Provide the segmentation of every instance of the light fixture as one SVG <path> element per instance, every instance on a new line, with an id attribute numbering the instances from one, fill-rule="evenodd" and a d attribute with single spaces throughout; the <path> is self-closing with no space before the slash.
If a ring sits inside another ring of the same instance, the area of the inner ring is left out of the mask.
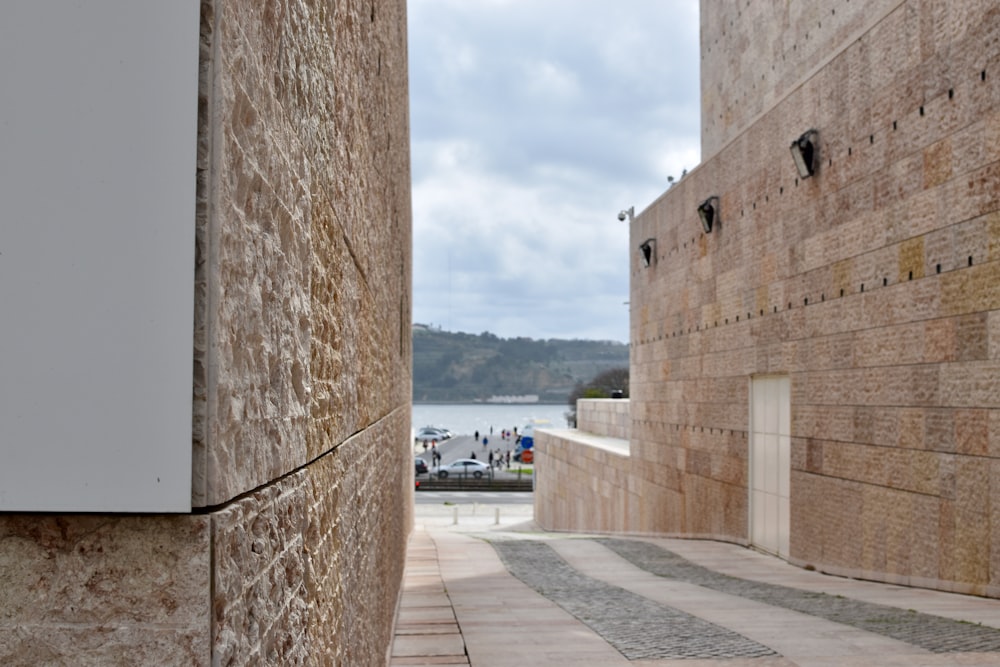
<path id="1" fill-rule="evenodd" d="M 644 267 L 648 267 L 655 263 L 656 256 L 655 253 L 655 238 L 650 238 L 640 244 L 639 248 Z"/>
<path id="2" fill-rule="evenodd" d="M 631 224 L 634 218 L 634 206 L 628 209 L 620 211 L 618 215 L 618 220 L 624 222 L 627 218 Z"/>
<path id="3" fill-rule="evenodd" d="M 815 173 L 815 168 L 818 163 L 818 132 L 813 129 L 809 129 L 798 138 L 791 143 L 790 150 L 796 165 L 800 178 L 804 179 L 809 177 Z"/>
<path id="4" fill-rule="evenodd" d="M 705 233 L 710 233 L 718 220 L 719 200 L 718 196 L 711 196 L 698 206 L 698 214 L 702 224 L 703 229 Z"/>

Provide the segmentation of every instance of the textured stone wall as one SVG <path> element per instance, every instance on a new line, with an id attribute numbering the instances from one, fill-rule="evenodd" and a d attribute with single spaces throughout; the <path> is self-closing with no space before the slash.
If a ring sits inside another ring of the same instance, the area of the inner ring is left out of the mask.
<path id="1" fill-rule="evenodd" d="M 617 449 L 595 446 L 585 441 L 586 437 L 577 430 L 543 430 L 536 433 L 535 458 L 535 521 L 544 529 L 583 532 L 611 532 L 615 531 L 642 532 L 649 524 L 648 510 L 658 505 L 641 496 L 643 481 L 631 477 L 632 465 L 625 442 Z"/>
<path id="2" fill-rule="evenodd" d="M 0 664 L 362 665 L 383 664 L 390 641 L 412 515 L 412 455 L 410 443 L 410 193 L 405 0 L 296 0 L 256 3 L 240 0 L 204 0 L 201 5 L 201 81 L 197 170 L 198 204 L 192 223 L 197 231 L 192 501 L 198 512 L 181 516 L 0 516 Z"/>
<path id="3" fill-rule="evenodd" d="M 658 260 L 647 269 L 634 256 L 631 266 L 631 431 L 629 489 L 638 488 L 656 518 L 638 529 L 748 542 L 749 379 L 757 374 L 783 374 L 791 379 L 790 561 L 838 573 L 994 596 L 1000 595 L 1000 501 L 994 481 L 1000 470 L 1000 8 L 987 0 L 959 3 L 913 1 L 862 4 L 861 13 L 845 16 L 851 37 L 823 44 L 787 13 L 794 11 L 812 20 L 846 3 L 750 3 L 761 18 L 729 29 L 716 45 L 703 42 L 706 86 L 746 77 L 724 71 L 728 62 L 785 72 L 795 86 L 781 87 L 766 78 L 744 104 L 736 80 L 719 101 L 743 109 L 726 127 L 704 128 L 712 147 L 704 162 L 639 216 L 631 228 L 632 247 L 655 237 Z M 787 146 L 808 127 L 819 130 L 820 165 L 815 177 L 799 180 Z M 778 31 L 785 36 L 786 61 L 805 50 L 800 62 L 783 65 L 755 53 Z M 711 234 L 702 233 L 695 207 L 711 194 L 720 197 L 720 218 Z M 705 2 L 705 16 L 714 21 L 736 9 L 729 2 Z M 560 500 L 564 506 L 588 501 L 578 485 L 564 484 L 580 497 Z M 591 464 L 579 473 L 599 477 L 605 467 Z M 627 503 L 628 499 L 610 494 L 601 503 Z"/>
<path id="4" fill-rule="evenodd" d="M 207 665 L 210 652 L 211 595 L 210 518 L 201 516 L 170 517 L 8 514 L 0 518 L 0 664 L 13 667 L 96 665 Z"/>
<path id="5" fill-rule="evenodd" d="M 997 595 L 999 506 L 989 482 L 1000 452 L 1000 349 L 996 345 L 1000 322 L 1000 165 L 1000 12 L 994 3 L 903 2 L 879 16 L 864 5 L 870 29 L 813 65 L 804 57 L 808 77 L 795 89 L 768 94 L 781 98 L 638 220 L 632 239 L 656 238 L 661 258 L 651 270 L 633 262 L 633 457 L 667 467 L 663 484 L 684 497 L 684 531 L 701 534 L 721 525 L 737 542 L 746 539 L 748 376 L 764 373 L 788 373 L 792 382 L 791 559 L 841 572 Z M 815 177 L 799 181 L 787 149 L 791 140 L 810 126 L 820 130 L 820 169 Z M 705 236 L 694 213 L 698 202 L 712 193 L 721 197 L 721 224 Z M 728 58 L 742 58 L 736 41 L 725 45 Z"/>
<path id="6" fill-rule="evenodd" d="M 629 440 L 630 423 L 628 399 L 579 399 L 577 403 L 577 428 L 581 431 L 625 440 Z"/>
<path id="7" fill-rule="evenodd" d="M 409 427 L 409 416 L 402 412 L 348 440 L 333 453 L 307 467 L 231 504 L 213 515 L 214 658 L 219 665 L 380 664 L 389 645 L 402 566 L 401 558 L 412 520 L 411 514 L 386 501 L 405 492 L 412 495 L 412 476 L 409 461 L 389 461 L 381 452 L 402 427 Z"/>
<path id="8" fill-rule="evenodd" d="M 196 371 L 202 432 L 198 434 L 195 496 L 205 505 L 216 505 L 307 463 L 409 401 L 410 224 L 405 15 L 403 2 L 326 1 L 269 3 L 266 8 L 236 0 L 203 2 L 203 134 L 201 138 L 200 283 L 199 357 Z"/>
<path id="9" fill-rule="evenodd" d="M 388 647 L 412 510 L 410 447 L 410 226 L 405 1 L 317 0 L 259 4 L 237 0 L 203 2 L 203 34 L 207 58 L 203 102 L 206 128 L 203 179 L 207 213 L 204 220 L 205 337 L 203 475 L 204 504 L 214 507 L 213 651 L 219 664 L 377 664 Z"/>
<path id="10" fill-rule="evenodd" d="M 802 85 L 852 43 L 876 27 L 885 15 L 903 5 L 903 0 L 831 0 L 827 2 L 723 2 L 703 0 L 701 4 L 701 78 L 702 160 L 708 160 L 780 100 Z M 896 41 L 893 57 L 911 57 L 913 43 Z M 939 2 L 923 14 L 930 15 L 943 11 L 948 3 Z M 915 12 L 909 11 L 907 20 L 920 21 Z M 886 55 L 876 43 L 872 55 Z M 893 29 L 883 24 L 880 29 Z"/>

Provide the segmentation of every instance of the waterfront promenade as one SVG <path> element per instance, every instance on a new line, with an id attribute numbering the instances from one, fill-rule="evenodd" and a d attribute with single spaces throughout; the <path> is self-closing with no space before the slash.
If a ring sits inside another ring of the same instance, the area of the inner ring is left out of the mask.
<path id="1" fill-rule="evenodd" d="M 928 667 L 1000 665 L 1000 601 L 833 577 L 801 569 L 769 556 L 725 543 L 663 539 L 638 540 L 542 532 L 533 524 L 530 504 L 491 504 L 488 497 L 455 494 L 445 505 L 421 501 L 416 508 L 416 524 L 409 546 L 404 588 L 390 666 L 463 665 L 474 667 L 572 666 L 815 667 L 890 665 Z"/>

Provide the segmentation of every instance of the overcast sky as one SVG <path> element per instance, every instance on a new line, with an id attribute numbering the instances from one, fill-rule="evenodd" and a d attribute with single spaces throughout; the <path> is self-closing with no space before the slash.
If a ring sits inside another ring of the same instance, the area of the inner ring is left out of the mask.
<path id="1" fill-rule="evenodd" d="M 476 334 L 488 331 L 502 337 L 628 340 L 628 225 L 617 220 L 618 211 L 634 205 L 637 214 L 668 188 L 668 176 L 678 177 L 699 162 L 698 0 L 408 0 L 414 235 L 414 322 Z"/>

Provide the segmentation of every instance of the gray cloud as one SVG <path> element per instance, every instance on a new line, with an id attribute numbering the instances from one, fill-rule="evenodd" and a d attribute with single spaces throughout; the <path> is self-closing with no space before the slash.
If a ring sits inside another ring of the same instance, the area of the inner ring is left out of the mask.
<path id="1" fill-rule="evenodd" d="M 487 330 L 502 336 L 628 339 L 628 229 L 616 220 L 618 209 L 649 204 L 667 187 L 667 178 L 698 162 L 698 25 L 696 0 L 657 2 L 630 0 L 609 3 L 592 0 L 411 0 L 409 6 L 414 226 L 414 320 L 475 334 Z"/>

